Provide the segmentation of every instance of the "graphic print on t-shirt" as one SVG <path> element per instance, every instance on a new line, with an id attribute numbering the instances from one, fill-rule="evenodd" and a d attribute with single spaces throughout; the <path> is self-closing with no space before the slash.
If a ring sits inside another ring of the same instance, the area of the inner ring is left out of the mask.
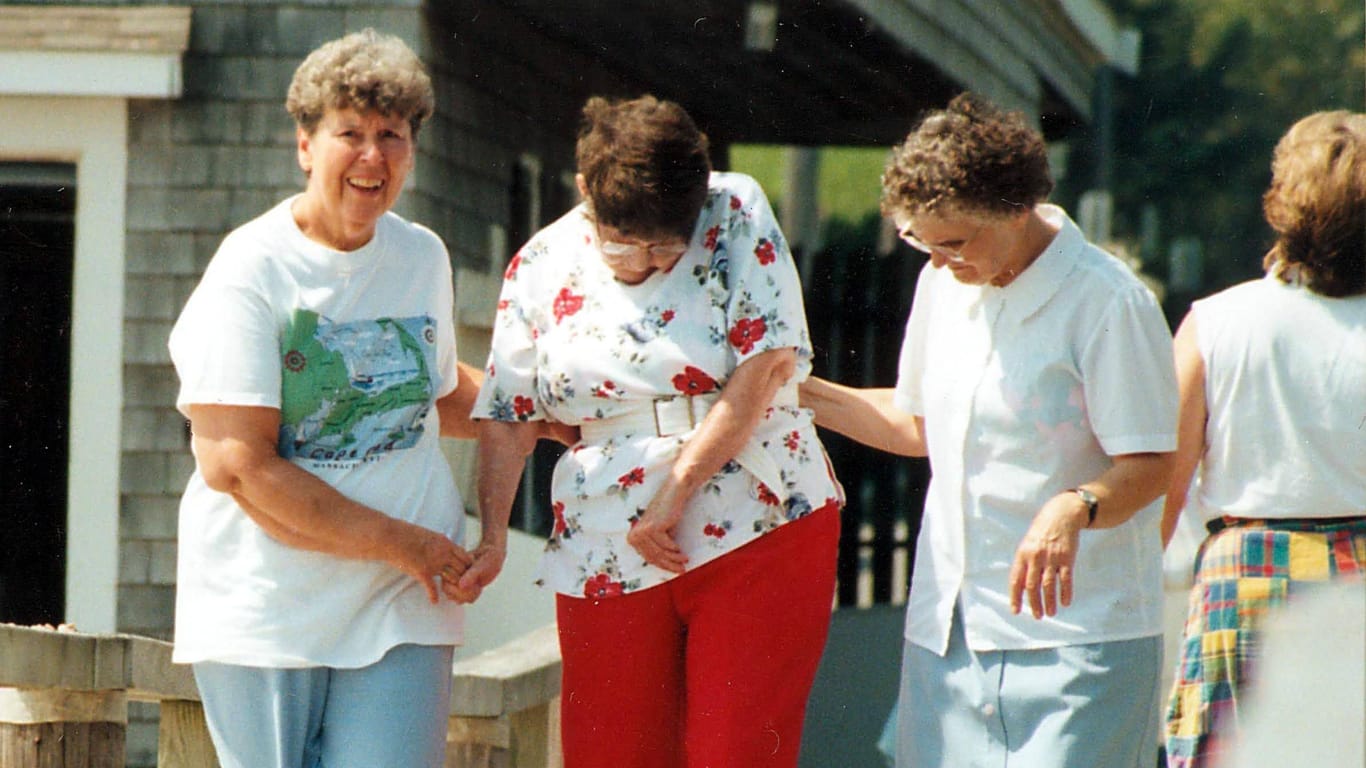
<path id="1" fill-rule="evenodd" d="M 283 458 L 333 462 L 358 462 L 416 445 L 423 431 L 423 421 L 431 406 L 436 349 L 436 323 L 431 317 L 390 318 L 334 323 L 310 310 L 296 309 L 284 333 L 282 352 L 282 400 L 279 451 Z"/>

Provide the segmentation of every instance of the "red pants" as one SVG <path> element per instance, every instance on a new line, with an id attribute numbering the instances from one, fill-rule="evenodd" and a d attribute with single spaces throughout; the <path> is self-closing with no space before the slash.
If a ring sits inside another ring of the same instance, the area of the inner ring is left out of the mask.
<path id="1" fill-rule="evenodd" d="M 793 768 L 797 763 L 806 703 L 827 637 L 834 592 L 840 511 L 832 504 L 657 587 L 604 600 L 557 596 L 559 637 L 563 660 L 562 727 L 565 768 Z"/>

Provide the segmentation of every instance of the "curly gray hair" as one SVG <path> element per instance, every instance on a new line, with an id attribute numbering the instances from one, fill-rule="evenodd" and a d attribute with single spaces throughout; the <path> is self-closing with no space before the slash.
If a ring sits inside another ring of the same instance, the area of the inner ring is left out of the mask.
<path id="1" fill-rule="evenodd" d="M 430 79 L 420 59 L 400 38 L 367 28 L 324 44 L 310 53 L 295 71 L 288 93 L 286 108 L 299 126 L 311 135 L 328 109 L 352 108 L 361 111 L 401 117 L 407 120 L 415 137 L 422 124 L 434 111 L 434 95 Z"/>

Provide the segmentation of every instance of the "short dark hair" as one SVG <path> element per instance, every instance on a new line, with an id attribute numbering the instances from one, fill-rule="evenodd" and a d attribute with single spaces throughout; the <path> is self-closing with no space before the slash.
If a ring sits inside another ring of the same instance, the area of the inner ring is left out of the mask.
<path id="1" fill-rule="evenodd" d="M 646 95 L 631 100 L 611 101 L 601 97 L 591 97 L 584 106 L 576 150 L 577 171 L 583 175 L 591 209 L 596 221 L 631 234 L 649 235 L 667 233 L 689 237 L 705 200 L 711 168 L 707 139 L 681 105 Z"/>
<path id="2" fill-rule="evenodd" d="M 1263 214 L 1278 238 L 1264 258 L 1264 268 L 1285 282 L 1297 281 L 1317 293 L 1335 298 L 1366 293 L 1366 114 L 1341 111 L 1317 112 L 1296 122 L 1277 144 L 1273 155 L 1271 184 L 1263 197 Z"/>
<path id="3" fill-rule="evenodd" d="M 1041 135 L 1028 124 L 1021 112 L 1006 112 L 973 93 L 965 92 L 952 99 L 945 109 L 930 112 L 895 150 L 882 176 L 882 213 L 887 216 L 951 211 L 1003 215 L 1028 210 L 1046 199 L 1054 185 L 1049 171 L 1047 149 Z"/>

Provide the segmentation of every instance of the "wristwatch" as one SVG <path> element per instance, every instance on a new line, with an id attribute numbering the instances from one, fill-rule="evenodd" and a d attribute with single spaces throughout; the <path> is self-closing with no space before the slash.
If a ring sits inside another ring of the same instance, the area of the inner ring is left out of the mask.
<path id="1" fill-rule="evenodd" d="M 1085 488 L 1077 487 L 1069 489 L 1067 491 L 1077 495 L 1087 506 L 1087 512 L 1088 518 L 1086 527 L 1089 528 L 1094 524 L 1098 509 L 1099 499 L 1095 494 Z"/>

